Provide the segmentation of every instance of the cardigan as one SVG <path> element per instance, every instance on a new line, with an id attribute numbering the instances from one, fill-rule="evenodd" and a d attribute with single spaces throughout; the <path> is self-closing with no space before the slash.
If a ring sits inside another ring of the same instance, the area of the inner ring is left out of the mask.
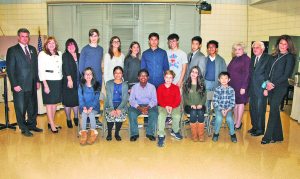
<path id="1" fill-rule="evenodd" d="M 105 109 L 109 109 L 107 108 L 113 109 L 114 107 L 113 103 L 114 85 L 114 80 L 109 80 L 106 84 L 106 94 L 105 105 Z M 127 82 L 122 82 L 122 99 L 121 104 L 116 108 L 122 110 L 126 110 L 127 112 L 127 108 L 128 96 L 128 86 Z"/>

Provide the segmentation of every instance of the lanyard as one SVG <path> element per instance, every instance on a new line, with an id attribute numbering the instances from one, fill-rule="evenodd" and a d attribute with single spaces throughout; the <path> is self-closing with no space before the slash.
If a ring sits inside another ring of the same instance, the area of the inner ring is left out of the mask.
<path id="1" fill-rule="evenodd" d="M 279 60 L 284 57 L 284 56 L 288 54 L 289 53 L 285 53 L 285 54 L 279 57 L 279 54 L 278 56 L 274 63 L 272 64 L 271 69 L 269 73 L 269 79 L 271 76 L 271 74 L 274 66 L 277 62 Z"/>

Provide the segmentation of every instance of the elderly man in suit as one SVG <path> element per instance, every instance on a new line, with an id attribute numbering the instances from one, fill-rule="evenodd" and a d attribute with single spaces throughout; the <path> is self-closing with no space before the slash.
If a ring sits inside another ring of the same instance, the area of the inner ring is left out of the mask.
<path id="1" fill-rule="evenodd" d="M 262 86 L 263 82 L 267 80 L 267 65 L 269 61 L 270 59 L 271 61 L 271 56 L 265 53 L 264 54 L 265 47 L 263 42 L 257 41 L 252 44 L 252 48 L 254 55 L 251 59 L 250 73 L 251 75 L 250 87 L 249 91 L 250 101 L 249 106 L 250 104 L 250 113 L 252 128 L 247 132 L 249 133 L 253 136 L 259 136 L 264 134 L 265 128 L 265 118 L 267 99 L 263 94 L 263 90 Z"/>
<path id="2" fill-rule="evenodd" d="M 26 28 L 22 28 L 18 30 L 18 44 L 9 48 L 7 52 L 7 72 L 11 85 L 11 89 L 13 93 L 15 111 L 18 125 L 23 135 L 29 137 L 34 135 L 29 131 L 42 132 L 43 130 L 36 127 L 37 123 L 36 121 L 37 115 L 37 90 L 40 86 L 38 78 L 38 69 L 37 52 L 34 46 L 28 45 L 30 32 Z M 28 118 L 26 122 L 25 116 L 27 112 Z"/>
<path id="3" fill-rule="evenodd" d="M 202 44 L 202 39 L 200 36 L 196 36 L 192 38 L 191 43 L 191 50 L 192 50 L 188 55 L 188 69 L 186 72 L 185 79 L 189 78 L 188 77 L 189 72 L 193 66 L 197 66 L 200 68 L 202 76 L 204 76 L 205 72 L 205 68 L 206 66 L 205 62 L 205 58 L 204 54 L 200 51 Z"/>

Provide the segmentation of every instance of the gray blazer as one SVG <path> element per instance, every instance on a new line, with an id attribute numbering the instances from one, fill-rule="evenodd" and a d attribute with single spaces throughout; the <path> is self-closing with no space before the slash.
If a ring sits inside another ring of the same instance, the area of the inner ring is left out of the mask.
<path id="1" fill-rule="evenodd" d="M 195 55 L 194 54 L 191 61 L 189 61 L 188 66 L 188 70 L 186 72 L 185 79 L 189 78 L 188 77 L 188 73 L 189 74 L 192 67 L 197 66 L 200 68 L 202 76 L 204 76 L 205 72 L 205 71 L 206 66 L 205 59 L 206 58 L 203 53 L 198 50 Z M 191 51 L 188 55 L 188 61 L 190 58 L 192 53 Z"/>
<path id="2" fill-rule="evenodd" d="M 109 80 L 106 84 L 106 94 L 105 105 L 105 109 L 111 108 L 110 109 L 114 108 L 113 106 L 113 102 L 114 84 L 114 80 Z M 122 101 L 120 105 L 119 105 L 117 109 L 124 110 L 128 111 L 127 110 L 128 96 L 128 86 L 127 82 L 123 82 L 122 85 Z"/>
<path id="3" fill-rule="evenodd" d="M 215 82 L 214 87 L 215 85 L 214 89 L 215 88 L 219 86 L 218 76 L 220 72 L 225 72 L 223 71 L 227 72 L 227 67 L 224 59 L 220 55 L 216 55 L 215 62 L 215 80 L 216 78 Z M 205 66 L 206 66 L 208 59 L 209 61 L 209 57 L 208 55 L 205 59 Z M 204 73 L 204 80 L 205 78 L 205 74 L 207 73 Z"/>

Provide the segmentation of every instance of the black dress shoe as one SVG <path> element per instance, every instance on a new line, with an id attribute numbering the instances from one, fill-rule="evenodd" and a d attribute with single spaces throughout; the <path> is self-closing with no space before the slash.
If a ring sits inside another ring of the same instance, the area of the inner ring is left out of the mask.
<path id="1" fill-rule="evenodd" d="M 71 120 L 67 120 L 67 127 L 69 128 L 73 128 L 72 121 Z"/>
<path id="2" fill-rule="evenodd" d="M 112 140 L 112 136 L 111 135 L 107 135 L 106 139 L 107 141 L 111 141 Z"/>
<path id="3" fill-rule="evenodd" d="M 248 133 L 252 134 L 253 132 L 254 134 L 256 130 L 252 128 L 249 130 L 248 129 Z"/>
<path id="4" fill-rule="evenodd" d="M 150 135 L 146 135 L 147 138 L 151 141 L 155 141 L 156 139 L 154 136 Z"/>
<path id="5" fill-rule="evenodd" d="M 51 132 L 54 133 L 58 133 L 59 131 L 56 127 L 56 130 L 52 130 L 52 128 L 50 128 Z"/>
<path id="6" fill-rule="evenodd" d="M 257 136 L 264 135 L 264 133 L 262 132 L 255 132 L 250 134 L 252 135 L 250 136 Z"/>
<path id="7" fill-rule="evenodd" d="M 43 129 L 42 129 L 35 127 L 31 127 L 33 128 L 27 128 L 31 131 L 38 132 L 43 132 Z"/>
<path id="8" fill-rule="evenodd" d="M 242 127 L 242 122 L 238 128 L 235 127 L 235 130 L 240 130 Z"/>
<path id="9" fill-rule="evenodd" d="M 78 118 L 74 118 L 74 120 L 73 118 L 75 126 L 78 126 Z"/>
<path id="10" fill-rule="evenodd" d="M 56 129 L 62 129 L 62 127 L 60 126 L 56 126 Z M 48 129 L 51 129 L 51 126 L 48 122 Z"/>
<path id="11" fill-rule="evenodd" d="M 122 140 L 120 136 L 119 135 L 115 135 L 115 139 L 118 141 L 121 141 Z"/>
<path id="12" fill-rule="evenodd" d="M 263 140 L 262 139 L 261 144 L 266 145 L 264 144 L 269 144 L 270 142 L 271 141 Z"/>
<path id="13" fill-rule="evenodd" d="M 131 136 L 130 139 L 130 141 L 136 141 L 137 140 L 136 136 Z"/>
<path id="14" fill-rule="evenodd" d="M 27 137 L 32 137 L 34 135 L 28 130 L 23 131 L 21 132 L 22 134 L 23 135 Z"/>

